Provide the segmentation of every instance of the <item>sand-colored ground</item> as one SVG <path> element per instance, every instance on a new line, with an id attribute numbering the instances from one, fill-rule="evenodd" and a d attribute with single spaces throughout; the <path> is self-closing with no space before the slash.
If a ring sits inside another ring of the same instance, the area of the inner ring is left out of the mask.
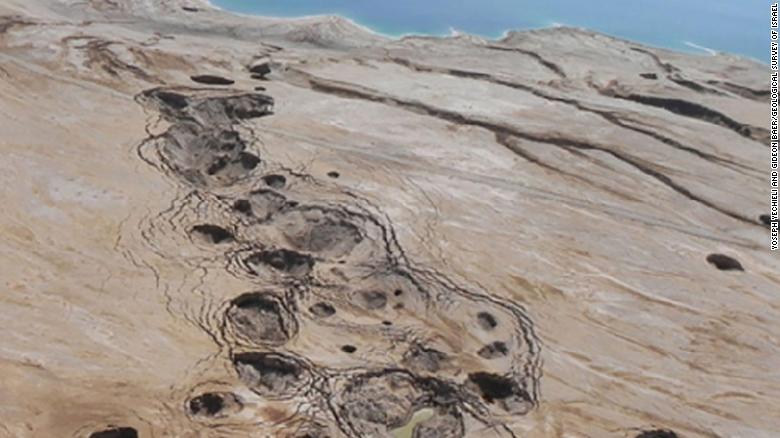
<path id="1" fill-rule="evenodd" d="M 386 40 L 337 17 L 282 20 L 233 16 L 196 1 L 11 0 L 0 3 L 0 202 L 0 275 L 5 285 L 0 297 L 0 437 L 481 437 L 633 438 L 651 430 L 670 430 L 680 437 L 780 437 L 780 274 L 761 215 L 768 213 L 767 76 L 764 66 L 733 56 L 696 57 L 653 48 L 567 27 L 512 34 L 498 42 L 469 37 Z"/>

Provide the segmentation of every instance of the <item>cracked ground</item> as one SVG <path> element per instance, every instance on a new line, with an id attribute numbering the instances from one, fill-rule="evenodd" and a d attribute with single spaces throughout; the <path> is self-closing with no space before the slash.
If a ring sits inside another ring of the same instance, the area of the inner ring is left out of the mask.
<path id="1" fill-rule="evenodd" d="M 0 130 L 3 139 L 0 274 L 5 284 L 0 311 L 5 336 L 0 343 L 0 437 L 320 437 L 615 437 L 620 438 L 775 437 L 780 423 L 774 410 L 780 397 L 778 263 L 769 252 L 765 67 L 735 56 L 688 56 L 569 27 L 516 33 L 491 42 L 474 37 L 382 39 L 336 17 L 283 20 L 232 16 L 196 1 L 10 0 L 0 6 Z"/>

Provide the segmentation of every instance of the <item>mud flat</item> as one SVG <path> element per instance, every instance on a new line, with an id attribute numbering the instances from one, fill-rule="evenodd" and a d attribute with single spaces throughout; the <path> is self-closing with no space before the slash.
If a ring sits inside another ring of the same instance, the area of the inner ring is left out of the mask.
<path id="1" fill-rule="evenodd" d="M 669 438 L 735 436 L 771 437 L 780 425 L 773 409 L 780 394 L 780 376 L 775 366 L 780 336 L 779 263 L 766 248 L 764 67 L 734 56 L 694 57 L 570 28 L 512 33 L 497 42 L 472 37 L 383 39 L 336 17 L 283 20 L 232 16 L 199 1 L 83 2 L 37 0 L 0 5 L 0 101 L 4 183 L 0 269 L 7 289 L 0 299 L 0 317 L 8 334 L 0 344 L 0 437 L 540 437 Z"/>

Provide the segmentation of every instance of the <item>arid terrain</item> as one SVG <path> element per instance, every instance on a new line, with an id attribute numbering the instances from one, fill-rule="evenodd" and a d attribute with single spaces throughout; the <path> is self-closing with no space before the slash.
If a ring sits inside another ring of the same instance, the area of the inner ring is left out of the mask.
<path id="1" fill-rule="evenodd" d="M 765 66 L 733 55 L 697 56 L 656 49 L 580 29 L 562 28 L 510 33 L 499 41 L 468 36 L 383 38 L 337 16 L 288 20 L 230 15 L 197 0 L 6 0 L 0 3 L 0 179 L 1 183 L 0 300 L 0 438 L 161 438 L 166 437 L 619 438 L 780 437 L 780 261 L 768 248 L 768 74 Z"/>

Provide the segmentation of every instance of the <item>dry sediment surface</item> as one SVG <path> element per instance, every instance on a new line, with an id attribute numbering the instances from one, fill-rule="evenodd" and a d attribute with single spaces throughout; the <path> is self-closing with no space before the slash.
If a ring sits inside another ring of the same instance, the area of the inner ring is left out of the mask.
<path id="1" fill-rule="evenodd" d="M 6 285 L 0 312 L 7 335 L 0 345 L 0 437 L 521 437 L 772 437 L 780 423 L 773 410 L 780 395 L 780 376 L 775 366 L 780 336 L 777 259 L 767 250 L 765 88 L 763 66 L 732 56 L 695 57 L 643 46 L 574 28 L 512 33 L 497 42 L 472 37 L 383 39 L 334 17 L 282 20 L 233 16 L 198 1 L 159 0 L 146 2 L 13 0 L 0 7 L 0 78 L 5 186 L 0 269 Z"/>

